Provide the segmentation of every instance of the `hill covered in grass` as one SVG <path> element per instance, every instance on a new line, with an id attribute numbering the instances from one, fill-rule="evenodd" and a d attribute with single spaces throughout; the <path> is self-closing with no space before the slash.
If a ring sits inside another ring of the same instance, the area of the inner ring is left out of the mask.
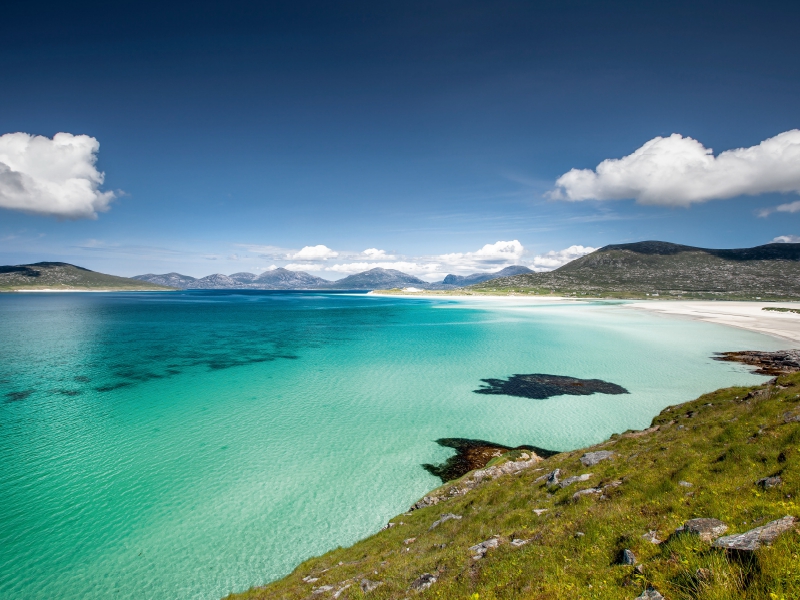
<path id="1" fill-rule="evenodd" d="M 133 279 L 104 274 L 66 263 L 58 262 L 42 262 L 25 265 L 7 266 L 0 266 L 0 291 L 23 291 L 46 290 L 78 291 L 82 290 L 91 291 L 107 290 L 112 291 L 162 291 L 172 289 L 167 287 Z"/>
<path id="2" fill-rule="evenodd" d="M 759 387 L 723 389 L 661 412 L 647 430 L 616 435 L 600 445 L 541 459 L 525 449 L 517 449 L 427 495 L 408 512 L 392 519 L 386 529 L 348 548 L 340 548 L 305 562 L 283 580 L 229 596 L 229 600 L 324 598 L 356 599 L 459 598 L 478 600 L 511 599 L 632 599 L 637 597 L 677 599 L 800 599 L 800 533 L 792 518 L 800 514 L 800 374 L 793 373 Z M 757 529 L 749 538 L 729 537 Z"/>
<path id="3" fill-rule="evenodd" d="M 795 299 L 800 297 L 800 244 L 778 243 L 743 249 L 706 249 L 655 241 L 647 241 L 631 244 L 609 245 L 550 272 L 526 274 L 496 279 L 466 288 L 473 292 L 506 293 L 510 292 L 623 297 L 640 298 L 655 294 L 659 296 L 713 299 Z"/>

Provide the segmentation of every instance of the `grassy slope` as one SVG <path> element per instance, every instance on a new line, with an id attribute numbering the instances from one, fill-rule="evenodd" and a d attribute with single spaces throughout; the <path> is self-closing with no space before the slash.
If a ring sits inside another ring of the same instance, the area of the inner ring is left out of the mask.
<path id="1" fill-rule="evenodd" d="M 785 412 L 800 413 L 800 374 L 779 377 L 779 386 L 722 389 L 681 406 L 668 408 L 652 421 L 660 430 L 635 437 L 623 434 L 595 447 L 617 452 L 616 458 L 585 469 L 578 460 L 585 450 L 555 455 L 532 469 L 484 483 L 467 494 L 393 519 L 396 525 L 348 548 L 338 549 L 301 564 L 291 575 L 270 585 L 229 597 L 237 599 L 311 598 L 313 586 L 352 584 L 338 598 L 460 598 L 477 600 L 524 598 L 549 599 L 617 599 L 634 598 L 649 584 L 671 599 L 800 598 L 800 534 L 795 530 L 783 534 L 773 546 L 758 550 L 753 561 L 739 561 L 695 539 L 679 537 L 657 546 L 640 537 L 653 529 L 663 541 L 686 519 L 698 517 L 720 518 L 730 526 L 728 534 L 741 532 L 786 515 L 800 516 L 800 422 L 784 423 Z M 594 478 L 551 494 L 533 479 L 558 467 L 568 475 L 594 472 Z M 623 483 L 602 500 L 592 496 L 573 501 L 574 491 L 621 479 Z M 481 560 L 473 561 L 467 548 L 494 535 L 500 535 L 503 543 Z M 409 592 L 411 582 L 425 572 L 436 574 L 440 580 L 423 593 Z M 629 566 L 615 565 L 619 551 L 629 547 L 643 566 L 643 575 Z M 766 492 L 753 484 L 757 479 L 779 473 L 785 483 Z M 463 516 L 429 531 L 432 522 L 448 511 Z M 358 585 L 363 577 L 385 584 L 364 595 Z M 513 537 L 533 540 L 519 549 L 507 543 Z M 695 575 L 699 568 L 711 569 L 711 576 L 703 581 Z M 301 581 L 308 574 L 320 579 L 312 584 Z M 533 508 L 549 508 L 541 517 L 533 514 Z M 690 489 L 677 484 L 682 480 L 694 483 Z M 331 598 L 334 590 L 312 597 Z"/>
<path id="2" fill-rule="evenodd" d="M 108 290 L 161 291 L 173 289 L 132 279 L 103 274 L 65 263 L 37 263 L 30 265 L 24 265 L 13 267 L 0 267 L 0 291 L 33 290 L 41 289 L 68 290 Z"/>
<path id="3" fill-rule="evenodd" d="M 496 279 L 466 288 L 477 293 L 548 293 L 640 298 L 655 292 L 668 297 L 738 299 L 752 299 L 759 296 L 765 299 L 795 299 L 800 297 L 800 260 L 797 260 L 798 249 L 796 244 L 772 244 L 751 249 L 728 251 L 720 251 L 678 246 L 661 242 L 642 243 L 606 247 L 570 263 L 552 272 L 531 274 Z"/>

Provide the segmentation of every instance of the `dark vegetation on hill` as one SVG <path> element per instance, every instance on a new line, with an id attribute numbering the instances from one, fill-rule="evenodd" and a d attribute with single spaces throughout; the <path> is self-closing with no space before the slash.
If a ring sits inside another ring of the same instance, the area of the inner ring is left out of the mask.
<path id="1" fill-rule="evenodd" d="M 527 450 L 514 450 L 427 495 L 406 513 L 391 520 L 388 528 L 348 548 L 339 548 L 303 563 L 285 579 L 233 596 L 229 599 L 344 599 L 459 598 L 477 600 L 512 599 L 601 599 L 665 598 L 669 600 L 800 599 L 800 533 L 794 520 L 800 512 L 800 374 L 792 373 L 759 387 L 722 389 L 661 412 L 647 430 L 624 433 L 594 447 L 540 459 Z"/>
<path id="2" fill-rule="evenodd" d="M 645 297 L 654 295 L 670 297 L 721 299 L 790 299 L 800 297 L 800 244 L 769 244 L 752 248 L 736 249 L 706 249 L 654 241 L 629 244 L 609 245 L 550 272 L 526 274 L 496 279 L 470 287 L 474 292 L 506 293 L 510 292 L 623 297 Z"/>
<path id="3" fill-rule="evenodd" d="M 113 290 L 122 291 L 126 290 L 147 291 L 166 290 L 166 287 L 133 279 L 104 274 L 66 263 L 58 262 L 41 262 L 26 265 L 6 266 L 0 266 L 0 291 L 48 289 L 57 290 Z"/>

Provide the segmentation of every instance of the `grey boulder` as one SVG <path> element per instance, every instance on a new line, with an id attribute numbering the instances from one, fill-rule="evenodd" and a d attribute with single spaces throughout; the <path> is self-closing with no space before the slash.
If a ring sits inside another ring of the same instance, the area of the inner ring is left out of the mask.
<path id="1" fill-rule="evenodd" d="M 580 459 L 582 464 L 587 467 L 593 466 L 604 460 L 610 459 L 615 453 L 611 451 L 604 451 L 599 451 L 591 452 L 584 454 Z"/>
<path id="2" fill-rule="evenodd" d="M 720 548 L 743 551 L 753 551 L 761 547 L 761 545 L 769 545 L 782 533 L 791 529 L 797 520 L 794 516 L 786 516 L 771 522 L 763 526 L 752 529 L 744 533 L 731 535 L 718 538 L 713 545 Z"/>
<path id="3" fill-rule="evenodd" d="M 708 518 L 696 518 L 685 522 L 683 526 L 675 530 L 676 535 L 685 534 L 689 534 L 697 536 L 703 541 L 710 542 L 724 534 L 728 529 L 728 525 L 718 519 Z"/>

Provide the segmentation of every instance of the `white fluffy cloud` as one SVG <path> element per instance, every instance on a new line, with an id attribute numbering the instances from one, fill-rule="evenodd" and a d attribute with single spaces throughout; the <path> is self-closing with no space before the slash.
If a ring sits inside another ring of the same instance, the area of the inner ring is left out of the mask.
<path id="1" fill-rule="evenodd" d="M 69 133 L 57 133 L 52 139 L 23 133 L 10 133 L 0 136 L 0 207 L 35 214 L 72 219 L 85 218 L 96 219 L 98 212 L 106 211 L 116 194 L 109 191 L 103 192 L 99 190 L 105 176 L 95 166 L 99 143 L 95 138 L 85 135 L 73 135 Z"/>
<path id="2" fill-rule="evenodd" d="M 794 201 L 794 202 L 782 204 L 774 207 L 763 209 L 758 212 L 758 216 L 762 217 L 766 217 L 773 213 L 777 212 L 781 212 L 792 213 L 800 212 L 800 201 Z"/>
<path id="3" fill-rule="evenodd" d="M 590 247 L 579 245 L 574 245 L 559 251 L 551 251 L 534 257 L 529 266 L 535 271 L 539 272 L 552 270 L 560 267 L 578 258 L 595 251 L 597 248 Z"/>
<path id="4" fill-rule="evenodd" d="M 475 252 L 442 254 L 438 258 L 443 262 L 450 264 L 468 264 L 474 266 L 483 265 L 514 264 L 521 259 L 524 252 L 524 248 L 518 240 L 510 241 L 499 241 L 493 244 L 487 244 Z"/>
<path id="5" fill-rule="evenodd" d="M 332 259 L 338 257 L 339 253 L 331 249 L 324 245 L 317 245 L 315 246 L 306 246 L 296 253 L 291 253 L 286 256 L 288 259 L 299 260 L 323 260 Z"/>
<path id="6" fill-rule="evenodd" d="M 666 137 L 657 137 L 647 142 L 633 153 L 620 159 L 606 159 L 594 169 L 572 169 L 557 180 L 555 189 L 548 194 L 551 199 L 571 201 L 633 199 L 642 204 L 672 206 L 683 206 L 715 199 L 723 199 L 741 195 L 756 195 L 774 192 L 800 192 L 800 130 L 794 129 L 768 139 L 755 146 L 725 151 L 715 157 L 710 149 L 693 139 L 676 134 Z"/>
<path id="7" fill-rule="evenodd" d="M 374 248 L 368 248 L 362 252 L 362 254 L 372 260 L 390 260 L 395 258 L 394 256 L 387 254 L 385 250 Z"/>
<path id="8" fill-rule="evenodd" d="M 779 236 L 770 241 L 773 243 L 800 243 L 800 236 L 792 235 L 785 235 Z"/>

